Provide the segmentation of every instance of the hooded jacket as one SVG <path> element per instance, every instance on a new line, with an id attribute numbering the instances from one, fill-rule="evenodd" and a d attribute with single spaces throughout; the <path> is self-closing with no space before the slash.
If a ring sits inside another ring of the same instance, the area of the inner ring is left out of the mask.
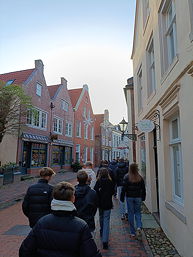
<path id="1" fill-rule="evenodd" d="M 86 221 L 89 227 L 90 231 L 94 231 L 95 229 L 95 224 L 94 217 L 96 213 L 98 205 L 98 198 L 96 193 L 95 190 L 91 189 L 89 185 L 85 184 L 79 184 L 75 186 L 75 201 L 74 205 L 76 206 L 77 212 L 78 217 Z"/>
<path id="2" fill-rule="evenodd" d="M 90 232 L 88 226 L 85 221 L 75 216 L 76 214 L 76 209 L 73 203 L 69 201 L 59 201 L 54 199 L 52 202 L 52 214 L 47 215 L 41 218 L 23 242 L 19 250 L 19 257 L 103 257 L 98 250 Z"/>
<path id="3" fill-rule="evenodd" d="M 123 180 L 124 176 L 128 173 L 128 167 L 125 162 L 119 162 L 117 165 L 117 167 L 115 171 L 116 174 L 116 178 L 117 186 L 122 186 L 123 184 Z"/>

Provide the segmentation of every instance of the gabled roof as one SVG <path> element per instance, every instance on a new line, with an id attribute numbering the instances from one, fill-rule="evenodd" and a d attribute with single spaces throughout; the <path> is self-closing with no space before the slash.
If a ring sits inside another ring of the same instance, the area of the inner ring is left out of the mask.
<path id="1" fill-rule="evenodd" d="M 84 88 L 76 88 L 78 89 L 74 89 L 68 90 L 72 105 L 73 109 L 75 107 L 77 103 L 83 89 Z"/>
<path id="2" fill-rule="evenodd" d="M 50 95 L 51 100 L 53 98 L 54 98 L 55 95 L 57 91 L 61 85 L 51 85 L 53 86 L 49 86 L 47 87 Z"/>
<path id="3" fill-rule="evenodd" d="M 29 77 L 35 69 L 33 68 L 34 69 L 30 69 L 18 71 L 2 74 L 0 74 L 0 80 L 4 81 L 5 82 L 9 81 L 10 80 L 14 80 L 13 83 L 16 84 L 21 84 L 25 82 Z"/>
<path id="4" fill-rule="evenodd" d="M 100 127 L 101 123 L 105 122 L 104 121 L 104 114 L 96 114 L 94 115 L 95 119 L 95 135 L 100 135 L 101 133 L 101 125 Z"/>

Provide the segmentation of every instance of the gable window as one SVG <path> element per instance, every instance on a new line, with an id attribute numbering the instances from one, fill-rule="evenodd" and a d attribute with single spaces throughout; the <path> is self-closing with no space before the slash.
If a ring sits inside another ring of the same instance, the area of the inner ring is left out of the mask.
<path id="1" fill-rule="evenodd" d="M 167 0 L 163 3 L 165 3 L 162 8 L 161 15 L 161 28 L 160 26 L 161 31 L 162 43 L 161 42 L 162 50 L 162 54 L 161 52 L 162 58 L 162 73 L 164 73 L 167 69 L 173 62 L 177 54 L 177 41 L 176 22 L 176 18 L 175 5 L 174 0 Z"/>
<path id="2" fill-rule="evenodd" d="M 62 134 L 63 122 L 63 120 L 59 118 L 55 117 L 54 116 L 53 123 L 53 131 L 58 134 Z"/>
<path id="3" fill-rule="evenodd" d="M 83 117 L 86 118 L 86 107 L 84 107 L 83 110 Z"/>
<path id="4" fill-rule="evenodd" d="M 90 139 L 93 140 L 94 140 L 94 127 L 91 127 L 91 133 L 90 131 L 91 135 L 90 133 Z"/>
<path id="5" fill-rule="evenodd" d="M 66 122 L 65 131 L 65 135 L 69 137 L 72 137 L 72 123 L 68 122 Z"/>
<path id="6" fill-rule="evenodd" d="M 87 139 L 88 139 L 88 125 L 86 123 L 84 126 L 84 138 Z"/>
<path id="7" fill-rule="evenodd" d="M 36 85 L 36 95 L 41 96 L 42 94 L 42 84 L 41 86 L 38 82 Z"/>
<path id="8" fill-rule="evenodd" d="M 77 121 L 76 126 L 76 135 L 77 137 L 81 137 L 81 122 L 79 121 Z"/>
<path id="9" fill-rule="evenodd" d="M 138 72 L 137 78 L 138 82 L 138 112 L 140 112 L 142 110 L 143 106 L 143 93 L 142 78 L 142 68 L 140 68 Z"/>
<path id="10" fill-rule="evenodd" d="M 68 102 L 62 99 L 61 102 L 61 109 L 66 110 L 64 111 L 68 112 L 69 106 Z"/>
<path id="11" fill-rule="evenodd" d="M 148 45 L 147 52 L 147 58 L 148 74 L 148 96 L 150 96 L 156 89 L 155 72 L 155 66 L 154 49 L 154 44 L 152 36 L 151 38 Z"/>
<path id="12" fill-rule="evenodd" d="M 178 116 L 170 120 L 170 150 L 171 162 L 172 172 L 173 188 L 172 193 L 173 191 L 173 200 L 178 203 L 182 203 L 183 201 L 183 179 L 182 160 L 181 146 L 180 131 L 180 121 Z"/>
<path id="13" fill-rule="evenodd" d="M 47 127 L 47 113 L 39 109 L 35 108 L 27 110 L 27 125 L 31 126 L 32 127 L 42 129 L 46 129 Z"/>

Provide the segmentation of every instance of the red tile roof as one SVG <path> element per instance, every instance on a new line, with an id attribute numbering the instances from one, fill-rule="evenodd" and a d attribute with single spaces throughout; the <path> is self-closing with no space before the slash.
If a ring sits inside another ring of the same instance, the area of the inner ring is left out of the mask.
<path id="1" fill-rule="evenodd" d="M 104 119 L 104 114 L 96 114 L 94 115 L 95 119 L 95 135 L 100 135 L 101 133 L 101 129 L 100 124 L 103 123 Z"/>
<path id="2" fill-rule="evenodd" d="M 77 102 L 79 98 L 83 88 L 76 88 L 78 89 L 74 89 L 68 90 L 72 105 L 72 107 L 75 107 Z"/>
<path id="3" fill-rule="evenodd" d="M 34 69 L 30 69 L 18 71 L 2 74 L 0 74 L 0 80 L 6 82 L 10 80 L 14 80 L 13 84 L 20 84 L 24 83 L 35 69 L 33 68 Z"/>
<path id="4" fill-rule="evenodd" d="M 57 91 L 60 86 L 61 85 L 51 85 L 53 86 L 49 86 L 47 87 L 51 98 L 53 98 L 55 95 Z"/>

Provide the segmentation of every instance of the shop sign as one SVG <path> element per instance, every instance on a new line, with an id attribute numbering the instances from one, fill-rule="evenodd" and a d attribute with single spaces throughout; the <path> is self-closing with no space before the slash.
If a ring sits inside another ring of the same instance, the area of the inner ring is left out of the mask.
<path id="1" fill-rule="evenodd" d="M 146 119 L 139 121 L 137 125 L 139 131 L 144 132 L 151 132 L 155 127 L 155 125 L 153 121 Z"/>

